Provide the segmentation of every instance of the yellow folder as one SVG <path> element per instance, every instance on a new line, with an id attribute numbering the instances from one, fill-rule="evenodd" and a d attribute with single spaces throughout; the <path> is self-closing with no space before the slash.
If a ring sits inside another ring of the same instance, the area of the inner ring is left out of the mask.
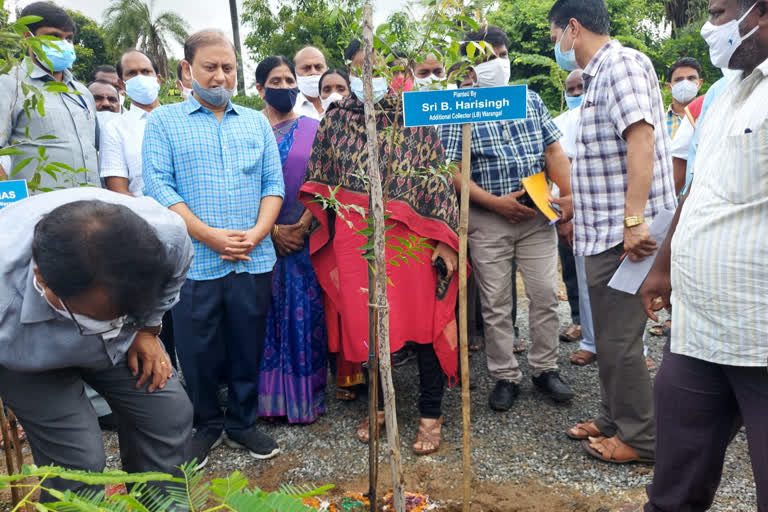
<path id="1" fill-rule="evenodd" d="M 551 196 L 549 187 L 544 171 L 521 180 L 524 188 L 539 210 L 550 220 L 550 224 L 557 222 L 560 218 L 559 216 L 551 206 L 549 200 Z"/>

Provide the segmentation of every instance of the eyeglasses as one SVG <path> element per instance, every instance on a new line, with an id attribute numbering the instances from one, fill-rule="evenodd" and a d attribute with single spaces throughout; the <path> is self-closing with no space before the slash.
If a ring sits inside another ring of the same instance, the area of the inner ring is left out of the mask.
<path id="1" fill-rule="evenodd" d="M 95 330 L 86 328 L 80 324 L 64 300 L 60 298 L 59 300 L 64 307 L 73 322 L 76 326 L 80 335 L 83 336 L 100 336 L 113 331 L 116 329 L 126 327 L 130 328 L 132 327 L 136 327 L 137 323 L 134 321 L 130 321 L 118 323 L 118 321 L 110 322 L 110 327 L 106 329 L 101 329 Z"/>

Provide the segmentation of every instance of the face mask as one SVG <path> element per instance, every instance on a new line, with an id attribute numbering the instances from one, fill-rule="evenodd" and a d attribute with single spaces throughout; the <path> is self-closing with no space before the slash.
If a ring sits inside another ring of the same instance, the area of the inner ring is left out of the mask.
<path id="1" fill-rule="evenodd" d="M 392 90 L 397 93 L 406 92 L 413 90 L 413 80 L 410 78 L 406 79 L 402 76 L 396 78 L 392 81 L 391 86 Z"/>
<path id="2" fill-rule="evenodd" d="M 671 89 L 672 97 L 678 102 L 682 104 L 686 104 L 693 100 L 698 93 L 698 84 L 688 80 L 684 80 L 674 84 Z"/>
<path id="3" fill-rule="evenodd" d="M 156 76 L 137 75 L 125 82 L 127 95 L 136 103 L 143 105 L 150 105 L 154 103 L 158 96 L 160 85 L 157 80 Z"/>
<path id="4" fill-rule="evenodd" d="M 279 112 L 284 113 L 288 113 L 294 108 L 298 94 L 299 89 L 295 87 L 290 89 L 266 87 L 265 90 L 264 100 L 272 107 Z"/>
<path id="5" fill-rule="evenodd" d="M 76 55 L 73 44 L 64 40 L 58 40 L 54 41 L 50 41 L 43 45 L 43 50 L 45 54 L 51 62 L 53 72 L 58 72 L 63 71 L 71 67 L 76 60 Z"/>
<path id="6" fill-rule="evenodd" d="M 372 83 L 374 98 L 374 102 L 379 102 L 387 93 L 389 89 L 385 77 L 375 77 L 372 79 Z M 353 94 L 362 102 L 364 101 L 363 83 L 361 78 L 352 76 L 354 77 L 350 77 L 350 88 Z"/>
<path id="7" fill-rule="evenodd" d="M 717 26 L 709 22 L 705 23 L 701 30 L 701 35 L 707 43 L 709 47 L 711 61 L 714 66 L 720 68 L 728 68 L 731 58 L 743 41 L 750 37 L 760 28 L 756 25 L 752 30 L 742 37 L 739 28 L 740 23 L 747 17 L 757 4 L 756 2 L 739 20 L 732 20 L 722 25 Z"/>
<path id="8" fill-rule="evenodd" d="M 198 98 L 213 106 L 221 106 L 227 104 L 234 94 L 235 90 L 219 86 L 211 88 L 203 88 L 193 77 L 192 88 L 193 91 Z"/>
<path id="9" fill-rule="evenodd" d="M 308 76 L 297 76 L 297 83 L 299 91 L 306 97 L 311 98 L 316 98 L 320 96 L 319 89 L 319 82 L 322 75 L 312 75 Z"/>
<path id="10" fill-rule="evenodd" d="M 327 98 L 321 100 L 322 104 L 323 112 L 327 111 L 331 103 L 338 102 L 343 100 L 343 96 L 337 92 L 335 92 L 330 94 Z"/>
<path id="11" fill-rule="evenodd" d="M 584 96 L 579 96 L 575 97 L 565 96 L 565 100 L 566 104 L 567 105 L 569 110 L 573 110 L 580 107 L 582 103 L 583 97 Z"/>
<path id="12" fill-rule="evenodd" d="M 511 73 L 511 64 L 508 58 L 495 58 L 495 59 L 476 65 L 473 68 L 477 77 L 476 87 L 496 87 L 508 85 Z"/>
<path id="13" fill-rule="evenodd" d="M 430 74 L 429 76 L 422 78 L 415 77 L 414 82 L 416 89 L 431 89 L 433 84 L 441 82 L 440 78 L 433 74 Z"/>
<path id="14" fill-rule="evenodd" d="M 579 68 L 576 60 L 574 47 L 575 45 L 575 38 L 569 51 L 563 52 L 561 48 L 561 43 L 564 36 L 570 27 L 567 27 L 560 39 L 556 44 L 555 49 L 555 58 L 558 65 L 560 67 L 564 70 L 569 72 Z"/>
<path id="15" fill-rule="evenodd" d="M 47 295 L 44 288 L 41 286 L 34 275 L 33 280 L 33 285 L 36 291 L 41 295 L 53 310 L 61 316 L 68 319 L 74 319 L 81 329 L 83 336 L 100 335 L 103 339 L 108 340 L 113 339 L 118 336 L 126 320 L 126 316 L 107 321 L 96 320 L 86 316 L 69 312 L 58 308 L 52 304 Z"/>

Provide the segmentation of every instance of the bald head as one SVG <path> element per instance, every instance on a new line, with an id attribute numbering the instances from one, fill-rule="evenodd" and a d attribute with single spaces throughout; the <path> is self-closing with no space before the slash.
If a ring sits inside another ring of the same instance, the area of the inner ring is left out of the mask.
<path id="1" fill-rule="evenodd" d="M 566 96 L 571 97 L 577 97 L 583 95 L 584 89 L 583 70 L 578 69 L 569 73 L 566 79 L 565 84 L 565 88 Z"/>
<path id="2" fill-rule="evenodd" d="M 322 75 L 328 68 L 324 54 L 316 47 L 307 46 L 299 51 L 294 58 L 295 69 L 298 76 Z"/>
<path id="3" fill-rule="evenodd" d="M 188 37 L 184 44 L 184 57 L 187 62 L 193 63 L 195 56 L 201 48 L 215 46 L 224 46 L 229 48 L 233 56 L 237 55 L 234 45 L 226 35 L 221 31 L 213 29 L 208 29 L 197 32 Z"/>

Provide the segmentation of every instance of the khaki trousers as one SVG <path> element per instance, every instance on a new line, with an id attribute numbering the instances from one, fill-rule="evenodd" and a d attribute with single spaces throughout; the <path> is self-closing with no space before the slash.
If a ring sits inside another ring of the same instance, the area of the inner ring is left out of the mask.
<path id="1" fill-rule="evenodd" d="M 518 382 L 523 378 L 513 351 L 514 338 L 514 324 L 512 316 L 512 275 L 514 262 L 520 269 L 529 302 L 529 321 L 532 344 L 528 351 L 528 360 L 536 376 L 547 370 L 557 369 L 558 328 L 559 322 L 557 310 L 558 302 L 556 291 L 557 239 L 555 230 L 542 214 L 530 220 L 513 225 L 500 215 L 480 208 L 471 208 L 469 222 L 468 242 L 471 250 L 473 267 L 481 300 L 485 334 L 486 353 L 489 372 L 493 378 Z"/>
<path id="2" fill-rule="evenodd" d="M 628 444 L 642 457 L 653 458 L 654 454 L 655 428 L 651 379 L 645 363 L 643 339 L 647 318 L 640 298 L 608 287 L 608 283 L 618 267 L 623 250 L 623 243 L 605 252 L 585 258 L 587 282 L 594 326 L 595 341 L 597 350 L 601 397 L 600 412 L 595 421 L 596 426 L 606 436 L 618 435 L 619 439 Z"/>

